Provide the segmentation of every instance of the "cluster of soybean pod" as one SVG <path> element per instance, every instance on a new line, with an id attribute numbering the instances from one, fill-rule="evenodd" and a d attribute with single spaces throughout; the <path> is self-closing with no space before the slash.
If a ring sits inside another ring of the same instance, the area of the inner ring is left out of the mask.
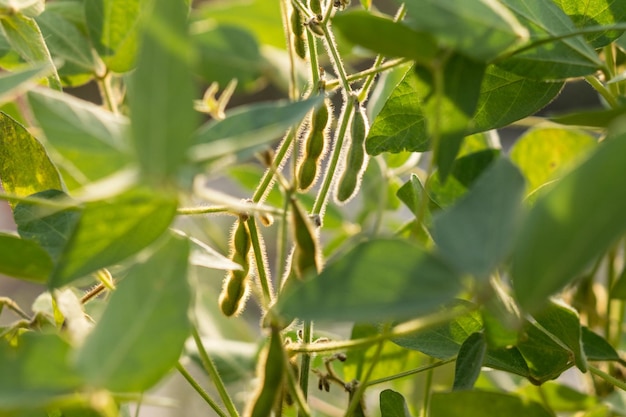
<path id="1" fill-rule="evenodd" d="M 269 166 L 266 175 L 273 176 L 268 188 L 276 182 L 282 185 L 288 202 L 288 220 L 292 238 L 292 246 L 278 292 L 294 279 L 302 279 L 307 273 L 320 272 L 322 266 L 318 236 L 326 204 L 331 195 L 339 206 L 349 201 L 357 194 L 368 160 L 364 145 L 369 125 L 363 102 L 367 97 L 374 75 L 363 86 L 358 94 L 352 90 L 338 55 L 330 27 L 330 18 L 335 10 L 344 8 L 350 3 L 345 0 L 308 0 L 307 5 L 300 0 L 283 0 L 284 18 L 289 27 L 289 47 L 292 58 L 304 60 L 311 64 L 312 78 L 308 94 L 326 94 L 324 70 L 317 65 L 317 39 L 322 39 L 342 91 L 343 107 L 336 121 L 330 98 L 324 97 L 323 103 L 308 114 L 299 126 L 293 128 L 286 138 L 292 137 L 292 143 L 282 142 L 274 160 L 266 162 Z M 310 415 L 306 401 L 308 383 L 303 383 L 302 379 L 308 379 L 308 356 L 303 354 L 302 362 L 307 361 L 300 371 L 295 354 L 289 353 L 281 332 L 287 325 L 269 312 L 262 322 L 270 330 L 270 336 L 259 358 L 257 371 L 259 383 L 253 399 L 248 402 L 244 416 L 266 417 L 272 414 L 281 415 L 283 406 L 297 402 L 300 416 Z M 220 310 L 228 317 L 240 314 L 250 293 L 255 269 L 261 275 L 269 275 L 264 257 L 265 249 L 259 250 L 264 254 L 259 258 L 253 249 L 255 240 L 262 242 L 251 229 L 256 229 L 254 214 L 240 213 L 233 226 L 230 238 L 230 259 L 242 268 L 227 272 L 219 299 Z M 313 209 L 309 214 L 298 201 L 297 194 L 307 192 L 314 188 L 324 169 L 326 169 Z M 290 154 L 295 156 L 292 182 L 286 181 L 281 171 Z M 259 303 L 268 310 L 275 297 L 269 289 L 269 299 Z M 281 146 L 289 146 L 289 152 L 280 152 Z M 255 203 L 263 202 L 261 197 L 251 200 Z M 373 65 L 378 65 L 382 62 L 379 57 Z M 296 382 L 300 372 L 300 386 Z"/>

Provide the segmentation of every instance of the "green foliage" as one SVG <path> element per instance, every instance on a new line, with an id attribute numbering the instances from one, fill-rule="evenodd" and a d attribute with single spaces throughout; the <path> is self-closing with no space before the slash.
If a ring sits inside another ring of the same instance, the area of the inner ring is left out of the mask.
<path id="1" fill-rule="evenodd" d="M 624 416 L 619 393 L 626 388 L 623 380 L 626 218 L 626 132 L 624 121 L 626 90 L 626 2 L 614 0 L 406 0 L 391 17 L 376 1 L 310 0 L 192 2 L 184 0 L 0 0 L 0 194 L 15 225 L 0 231 L 0 293 L 0 416 L 128 416 L 131 404 L 172 405 L 150 391 L 176 370 L 208 405 L 205 413 L 222 417 L 259 416 L 313 417 L 326 415 L 402 417 L 419 416 Z M 539 112 L 581 76 L 601 97 L 596 108 Z M 26 281 L 41 293 L 30 305 L 5 293 L 4 280 Z M 505 129 L 519 135 L 510 146 L 501 146 L 498 134 Z M 96 94 L 88 100 L 71 95 L 83 84 Z M 209 381 L 195 380 L 204 371 Z"/>

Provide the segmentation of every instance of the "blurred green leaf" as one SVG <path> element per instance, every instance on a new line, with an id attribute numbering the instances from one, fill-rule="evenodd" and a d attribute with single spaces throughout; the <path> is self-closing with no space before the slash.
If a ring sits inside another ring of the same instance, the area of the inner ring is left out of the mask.
<path id="1" fill-rule="evenodd" d="M 430 143 L 426 128 L 426 122 L 422 111 L 418 94 L 418 81 L 413 69 L 409 69 L 400 82 L 395 88 L 374 120 L 366 140 L 366 149 L 369 155 L 376 155 L 386 152 L 398 153 L 403 151 L 422 152 L 428 150 Z"/>
<path id="2" fill-rule="evenodd" d="M 497 392 L 475 391 L 462 391 L 446 393 L 432 393 L 430 417 L 448 417 L 452 416 L 477 417 L 510 416 L 539 417 L 549 417 L 554 416 L 544 408 L 540 403 L 532 401 L 526 401 L 515 395 Z"/>
<path id="3" fill-rule="evenodd" d="M 569 18 L 555 3 L 538 0 L 529 1 L 523 0 L 502 0 L 502 3 L 512 11 L 520 22 L 530 30 L 531 39 L 521 52 L 499 62 L 500 67 L 526 78 L 538 80 L 558 80 L 591 74 L 603 65 L 593 48 L 587 44 L 582 36 L 572 37 L 541 44 L 532 48 L 533 43 L 547 38 L 576 32 L 576 28 Z"/>
<path id="4" fill-rule="evenodd" d="M 14 72 L 0 74 L 0 103 L 2 103 L 13 99 L 24 90 L 30 88 L 36 81 L 38 79 L 44 76 L 52 70 L 47 64 L 36 64 Z"/>
<path id="5" fill-rule="evenodd" d="M 209 26 L 205 31 L 194 32 L 192 39 L 198 50 L 199 58 L 196 71 L 207 83 L 217 82 L 224 88 L 231 79 L 237 79 L 239 88 L 245 88 L 250 89 L 259 78 L 263 75 L 266 65 L 256 40 L 251 33 L 236 26 L 226 25 Z"/>
<path id="6" fill-rule="evenodd" d="M 442 212 L 434 218 L 432 234 L 441 255 L 449 264 L 454 266 L 460 273 L 468 273 L 485 280 L 494 268 L 508 256 L 512 247 L 520 218 L 522 201 L 525 186 L 523 178 L 518 170 L 507 159 L 501 158 L 492 165 L 473 185 L 469 192 L 448 210 Z"/>
<path id="7" fill-rule="evenodd" d="M 598 401 L 596 397 L 580 392 L 566 385 L 551 381 L 543 383 L 540 390 L 533 386 L 528 386 L 520 388 L 518 392 L 522 397 L 532 401 L 545 402 L 554 412 L 576 412 L 589 409 L 597 405 Z"/>
<path id="8" fill-rule="evenodd" d="M 0 0 L 0 11 L 4 14 L 15 14 L 20 13 L 28 17 L 34 17 L 38 15 L 44 11 L 45 5 L 45 0 Z"/>
<path id="9" fill-rule="evenodd" d="M 41 143 L 20 124 L 4 113 L 0 112 L 0 179 L 5 192 L 19 196 L 27 196 L 37 192 L 52 189 L 59 190 L 63 188 L 58 171 L 52 162 Z"/>
<path id="10" fill-rule="evenodd" d="M 47 140 L 62 157 L 61 165 L 71 164 L 71 172 L 78 171 L 84 175 L 84 180 L 96 181 L 114 173 L 131 162 L 131 158 L 127 136 L 129 124 L 125 117 L 108 112 L 101 107 L 65 94 L 58 93 L 50 90 L 37 90 L 28 92 L 28 98 L 34 115 L 45 135 Z M 78 182 L 82 178 L 75 178 Z"/>
<path id="11" fill-rule="evenodd" d="M 418 62 L 429 63 L 437 56 L 438 48 L 435 38 L 427 32 L 419 32 L 400 22 L 395 22 L 390 18 L 364 10 L 354 10 L 339 14 L 332 19 L 333 28 L 337 28 L 347 40 L 379 54 L 390 57 L 405 57 Z"/>
<path id="12" fill-rule="evenodd" d="M 255 147 L 269 142 L 284 134 L 286 130 L 299 121 L 314 107 L 322 104 L 323 98 L 318 96 L 303 101 L 295 102 L 278 101 L 253 104 L 238 107 L 227 113 L 225 120 L 212 120 L 207 123 L 196 132 L 193 139 L 195 145 L 189 151 L 189 158 L 195 162 L 217 159 L 238 151 Z"/>
<path id="13" fill-rule="evenodd" d="M 416 29 L 431 33 L 445 45 L 477 62 L 488 62 L 510 47 L 528 38 L 528 32 L 516 19 L 512 13 L 495 1 L 485 0 L 472 1 L 456 0 L 408 0 L 406 4 L 408 11 L 408 18 Z"/>
<path id="14" fill-rule="evenodd" d="M 158 238 L 168 228 L 176 213 L 177 203 L 175 196 L 139 188 L 135 188 L 111 198 L 85 203 L 81 211 L 80 217 L 50 279 L 49 285 L 54 288 L 63 286 L 78 278 L 102 268 L 121 261 L 143 249 Z"/>
<path id="15" fill-rule="evenodd" d="M 225 383 L 229 383 L 239 381 L 245 378 L 252 378 L 255 372 L 259 349 L 256 344 L 227 340 L 210 338 L 203 338 L 203 345 L 210 357 L 214 362 L 220 376 Z M 200 368 L 204 368 L 195 344 L 187 349 L 187 353 Z"/>
<path id="16" fill-rule="evenodd" d="M 548 119 L 554 122 L 566 125 L 607 128 L 617 118 L 626 114 L 626 108 L 621 107 L 616 109 L 607 109 L 593 110 L 577 111 L 560 115 L 552 116 Z"/>
<path id="17" fill-rule="evenodd" d="M 496 65 L 489 65 L 486 69 L 482 83 L 476 111 L 474 115 L 470 129 L 471 132 L 483 131 L 503 127 L 513 122 L 533 114 L 547 105 L 560 93 L 564 82 L 551 82 L 537 81 L 524 78 L 523 74 L 518 75 L 507 71 Z"/>
<path id="18" fill-rule="evenodd" d="M 613 24 L 626 21 L 626 3 L 618 0 L 555 0 L 555 2 L 572 20 L 577 28 L 584 28 L 590 26 L 602 25 L 609 26 Z M 585 36 L 588 42 L 595 48 L 600 48 L 609 44 L 621 36 L 622 31 L 607 31 L 602 33 L 585 34 Z"/>
<path id="19" fill-rule="evenodd" d="M 380 403 L 381 417 L 411 417 L 406 402 L 404 398 L 401 394 L 390 389 L 386 389 L 380 393 Z"/>
<path id="20" fill-rule="evenodd" d="M 517 140 L 510 152 L 511 159 L 519 168 L 528 182 L 527 194 L 531 193 L 547 183 L 559 178 L 559 174 L 563 174 L 566 169 L 570 168 L 590 153 L 596 145 L 597 141 L 594 137 L 586 133 L 570 129 L 554 128 L 537 128 L 526 133 Z"/>
<path id="21" fill-rule="evenodd" d="M 162 185 L 172 181 L 177 173 L 191 142 L 191 135 L 198 119 L 197 115 L 193 110 L 193 100 L 196 95 L 191 69 L 194 58 L 194 52 L 187 33 L 187 8 L 182 2 L 167 0 L 155 0 L 151 10 L 145 10 L 146 18 L 143 22 L 141 42 L 142 46 L 137 59 L 137 68 L 133 74 L 129 93 L 132 135 L 135 154 L 145 180 L 151 184 Z"/>
<path id="22" fill-rule="evenodd" d="M 47 77 L 48 84 L 52 89 L 61 90 L 61 84 L 56 70 L 43 36 L 39 27 L 34 19 L 20 14 L 12 14 L 0 16 L 0 23 L 3 32 L 10 46 L 27 62 L 31 64 L 44 64 L 52 68 L 52 74 Z"/>
<path id="23" fill-rule="evenodd" d="M 91 386 L 105 388 L 115 391 L 126 391 L 143 392 L 162 378 L 177 362 L 190 331 L 188 311 L 191 301 L 191 294 L 186 278 L 189 249 L 189 242 L 183 237 L 172 235 L 145 261 L 135 264 L 113 294 L 100 320 L 77 353 L 76 362 L 78 369 Z"/>
<path id="24" fill-rule="evenodd" d="M 592 331 L 587 326 L 581 326 L 581 335 L 584 352 L 587 359 L 591 361 L 616 361 L 623 364 L 624 362 L 615 349 L 606 339 Z"/>
<path id="25" fill-rule="evenodd" d="M 418 218 L 421 204 L 424 204 L 423 199 L 428 197 L 425 193 L 424 187 L 421 181 L 417 175 L 412 174 L 408 181 L 396 192 L 398 197 L 410 210 Z M 432 205 L 437 205 L 432 200 L 428 199 L 426 208 L 424 208 L 425 212 L 425 218 L 429 224 L 430 221 L 430 209 Z"/>
<path id="26" fill-rule="evenodd" d="M 484 334 L 477 332 L 470 335 L 463 343 L 460 348 L 455 364 L 455 373 L 453 385 L 453 390 L 456 391 L 472 389 L 481 371 L 487 347 Z"/>
<path id="27" fill-rule="evenodd" d="M 69 363 L 71 348 L 67 341 L 55 334 L 48 334 L 32 332 L 26 332 L 19 337 L 17 347 L 10 346 L 4 341 L 0 341 L 0 367 L 4 376 L 0 379 L 0 410 L 4 411 L 43 407 L 53 400 L 55 396 L 65 395 L 75 392 L 83 383 L 82 379 L 72 368 Z"/>
<path id="28" fill-rule="evenodd" d="M 459 277 L 443 263 L 433 256 L 414 245 L 402 240 L 380 239 L 358 244 L 334 263 L 329 263 L 318 277 L 304 282 L 295 282 L 279 300 L 276 306 L 278 313 L 305 319 L 344 321 L 363 321 L 413 317 L 434 312 L 442 305 L 451 301 L 461 288 Z"/>
<path id="29" fill-rule="evenodd" d="M 90 0 L 85 2 L 84 10 L 88 29 L 92 44 L 108 68 L 113 71 L 121 73 L 131 70 L 134 66 L 138 45 L 138 25 L 142 10 L 146 8 L 148 4 L 143 0 Z"/>
<path id="30" fill-rule="evenodd" d="M 607 138 L 583 164 L 563 178 L 550 190 L 537 200 L 523 226 L 514 252 L 512 268 L 513 285 L 517 299 L 525 309 L 533 310 L 545 303 L 548 296 L 558 291 L 575 278 L 626 231 L 626 217 L 622 216 L 626 208 L 626 191 L 623 179 L 626 174 L 626 166 L 623 162 L 623 156 L 626 152 L 626 134 Z"/>
<path id="31" fill-rule="evenodd" d="M 0 273 L 6 275 L 18 278 L 44 283 L 52 270 L 53 264 L 47 252 L 36 243 L 10 234 L 0 233 Z"/>
<path id="32" fill-rule="evenodd" d="M 443 208 L 453 205 L 455 202 L 467 192 L 467 188 L 453 176 L 450 176 L 444 183 L 440 178 L 438 171 L 436 171 L 426 180 L 426 187 L 428 190 L 429 196 L 438 207 Z"/>
<path id="33" fill-rule="evenodd" d="M 489 149 L 489 148 L 459 156 L 454 162 L 452 169 L 452 176 L 461 183 L 464 187 L 469 188 L 490 166 L 500 156 L 500 149 Z"/>

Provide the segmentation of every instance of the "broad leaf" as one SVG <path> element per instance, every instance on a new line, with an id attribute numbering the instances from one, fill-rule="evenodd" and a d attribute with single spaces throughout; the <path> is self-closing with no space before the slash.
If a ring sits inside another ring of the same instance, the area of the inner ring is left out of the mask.
<path id="1" fill-rule="evenodd" d="M 607 128 L 616 119 L 626 114 L 626 108 L 621 107 L 616 109 L 606 109 L 594 110 L 578 111 L 550 117 L 549 119 L 554 122 L 566 125 L 581 126 Z"/>
<path id="2" fill-rule="evenodd" d="M 386 389 L 380 393 L 380 405 L 381 417 L 411 417 L 405 400 L 403 396 L 399 393 L 390 389 Z"/>
<path id="3" fill-rule="evenodd" d="M 429 63 L 437 56 L 438 48 L 435 38 L 426 32 L 419 32 L 400 22 L 395 22 L 387 17 L 362 10 L 357 10 L 336 15 L 333 19 L 333 28 L 338 28 L 343 37 L 351 42 L 388 57 L 405 57 L 418 62 Z"/>
<path id="4" fill-rule="evenodd" d="M 623 364 L 623 361 L 613 346 L 601 336 L 592 331 L 587 326 L 581 326 L 581 334 L 584 353 L 587 359 L 591 361 L 616 361 Z"/>
<path id="5" fill-rule="evenodd" d="M 476 112 L 473 117 L 471 131 L 476 132 L 489 130 L 506 126 L 511 123 L 533 114 L 547 105 L 560 93 L 564 82 L 546 82 L 532 80 L 505 70 L 496 65 L 490 65 L 486 69 L 480 91 Z"/>
<path id="6" fill-rule="evenodd" d="M 175 216 L 177 201 L 173 196 L 138 188 L 108 199 L 86 203 L 81 211 L 80 219 L 74 229 L 70 240 L 64 249 L 49 283 L 50 287 L 60 287 L 87 274 L 121 261 L 143 249 L 159 237 L 169 226 Z"/>
<path id="7" fill-rule="evenodd" d="M 0 273 L 6 275 L 18 278 L 44 283 L 52 270 L 53 264 L 47 252 L 36 243 L 10 234 L 0 233 Z"/>
<path id="8" fill-rule="evenodd" d="M 622 179 L 626 174 L 626 166 L 622 158 L 626 151 L 626 134 L 607 138 L 584 163 L 558 182 L 552 189 L 537 200 L 523 226 L 513 255 L 512 274 L 515 293 L 522 306 L 530 310 L 535 309 L 545 303 L 548 296 L 558 291 L 575 278 L 626 231 L 626 217 L 622 216 L 626 208 L 626 185 Z"/>
<path id="9" fill-rule="evenodd" d="M 87 21 L 87 26 L 92 43 L 99 55 L 110 70 L 117 72 L 126 72 L 133 68 L 138 45 L 138 22 L 141 15 L 141 7 L 146 7 L 146 1 L 140 0 L 91 0 L 85 2 L 85 14 Z"/>
<path id="10" fill-rule="evenodd" d="M 48 141 L 62 157 L 62 164 L 71 164 L 71 173 L 77 170 L 85 176 L 83 180 L 96 181 L 114 173 L 131 162 L 131 157 L 127 138 L 129 123 L 125 117 L 111 113 L 91 103 L 63 94 L 48 90 L 37 90 L 28 93 L 29 102 L 33 112 Z"/>
<path id="11" fill-rule="evenodd" d="M 61 91 L 61 84 L 53 62 L 39 27 L 34 19 L 21 14 L 11 14 L 9 15 L 3 15 L 0 19 L 0 23 L 3 32 L 11 47 L 27 62 L 31 64 L 44 64 L 52 68 L 52 74 L 47 77 L 47 81 L 50 87 Z"/>
<path id="12" fill-rule="evenodd" d="M 511 159 L 521 170 L 529 185 L 527 190 L 529 194 L 551 181 L 558 179 L 559 175 L 565 172 L 579 161 L 593 149 L 597 142 L 595 138 L 586 133 L 570 129 L 548 128 L 537 128 L 526 133 L 517 140 L 510 153 Z"/>
<path id="13" fill-rule="evenodd" d="M 525 187 L 524 180 L 519 171 L 507 160 L 503 158 L 495 162 L 473 185 L 469 192 L 457 204 L 435 217 L 432 231 L 433 237 L 443 258 L 462 273 L 468 273 L 480 278 L 487 278 L 492 270 L 508 256 L 513 244 L 519 221 L 521 205 Z"/>
<path id="14" fill-rule="evenodd" d="M 529 400 L 540 402 L 545 402 L 554 412 L 578 412 L 582 410 L 590 409 L 598 404 L 598 398 L 591 395 L 585 394 L 564 384 L 551 381 L 543 383 L 540 390 L 533 386 L 529 385 L 518 390 L 519 395 Z"/>
<path id="15" fill-rule="evenodd" d="M 50 160 L 46 151 L 39 141 L 34 137 L 20 124 L 4 113 L 0 112 L 0 180 L 5 191 L 18 196 L 27 196 L 44 190 L 55 189 L 59 190 L 63 188 L 57 169 Z"/>
<path id="16" fill-rule="evenodd" d="M 577 28 L 584 28 L 590 26 L 603 25 L 607 26 L 626 21 L 626 3 L 619 0 L 555 0 L 555 2 L 572 20 Z M 621 36 L 622 31 L 607 31 L 602 33 L 586 34 L 585 36 L 588 42 L 595 48 L 600 48 L 609 44 Z"/>
<path id="17" fill-rule="evenodd" d="M 189 158 L 194 161 L 201 161 L 214 160 L 238 151 L 255 147 L 269 142 L 284 134 L 287 129 L 299 121 L 315 106 L 320 105 L 323 100 L 322 96 L 292 103 L 283 101 L 271 102 L 241 106 L 227 113 L 224 120 L 211 120 L 196 132 L 193 139 L 195 145 L 189 151 Z"/>
<path id="18" fill-rule="evenodd" d="M 502 0 L 502 3 L 512 11 L 520 22 L 528 28 L 531 34 L 531 40 L 522 52 L 517 53 L 499 63 L 503 68 L 527 78 L 539 80 L 558 80 L 591 74 L 601 67 L 602 63 L 593 49 L 587 44 L 582 36 L 566 38 L 532 47 L 533 41 L 576 32 L 576 28 L 567 15 L 553 2 L 540 0 Z"/>
<path id="19" fill-rule="evenodd" d="M 91 386 L 105 388 L 115 391 L 128 391 L 143 392 L 162 378 L 177 362 L 189 333 L 188 309 L 191 301 L 191 293 L 186 278 L 189 244 L 184 237 L 171 236 L 146 261 L 135 265 L 114 292 L 100 320 L 77 354 L 76 363 L 80 371 Z"/>
<path id="20" fill-rule="evenodd" d="M 410 209 L 414 216 L 418 217 L 420 210 L 425 210 L 424 217 L 429 224 L 430 222 L 430 210 L 440 208 L 426 195 L 424 187 L 421 181 L 417 175 L 412 174 L 408 181 L 398 189 L 397 194 L 398 198 Z M 426 204 L 426 207 L 421 207 L 422 204 Z M 426 198 L 426 203 L 422 200 Z"/>
<path id="21" fill-rule="evenodd" d="M 540 403 L 530 401 L 526 401 L 515 395 L 495 392 L 471 391 L 458 391 L 460 392 L 442 393 L 433 393 L 431 400 L 431 404 L 430 417 L 447 417 L 454 416 L 475 417 L 512 416 L 537 417 L 550 417 L 554 415 L 544 409 Z"/>
<path id="22" fill-rule="evenodd" d="M 436 257 L 405 241 L 399 240 L 379 239 L 358 244 L 338 260 L 327 265 L 319 276 L 303 283 L 294 282 L 293 287 L 280 298 L 276 306 L 277 312 L 305 319 L 345 321 L 359 321 L 391 319 L 413 317 L 434 312 L 442 305 L 451 301 L 461 288 L 459 277 Z"/>
<path id="23" fill-rule="evenodd" d="M 384 152 L 396 153 L 405 151 L 416 152 L 423 152 L 428 150 L 430 143 L 426 129 L 426 122 L 422 111 L 418 94 L 418 81 L 414 71 L 410 68 L 395 88 L 374 120 L 368 134 L 366 141 L 366 149 L 369 155 L 377 155 Z"/>
<path id="24" fill-rule="evenodd" d="M 47 64 L 36 64 L 32 66 L 24 68 L 22 70 L 10 73 L 5 73 L 0 76 L 0 104 L 14 99 L 16 95 L 20 94 L 24 90 L 35 84 L 36 80 L 48 74 L 52 70 Z"/>
<path id="25" fill-rule="evenodd" d="M 193 100 L 196 94 L 191 69 L 194 56 L 187 32 L 187 9 L 182 2 L 167 0 L 154 0 L 152 9 L 146 13 L 142 34 L 142 46 L 130 86 L 130 101 L 132 136 L 136 157 L 145 180 L 150 183 L 160 185 L 173 181 L 185 157 L 197 119 L 196 114 L 193 110 Z"/>
<path id="26" fill-rule="evenodd" d="M 485 355 L 487 347 L 484 334 L 480 333 L 472 333 L 463 343 L 460 348 L 455 365 L 455 375 L 453 385 L 453 390 L 455 391 L 472 389 L 480 373 Z"/>
<path id="27" fill-rule="evenodd" d="M 28 332 L 20 336 L 16 347 L 9 346 L 5 341 L 0 341 L 0 368 L 4 374 L 0 381 L 0 410 L 5 410 L 41 407 L 48 405 L 56 396 L 65 395 L 75 392 L 83 383 L 82 379 L 72 368 L 69 363 L 71 348 L 67 341 L 55 334 Z"/>
<path id="28" fill-rule="evenodd" d="M 408 0 L 406 4 L 408 11 L 408 17 L 415 28 L 429 32 L 436 36 L 443 44 L 472 59 L 479 62 L 488 62 L 513 45 L 527 39 L 528 31 L 521 25 L 517 21 L 513 14 L 496 1 L 488 0 L 469 1 L 459 0 Z"/>

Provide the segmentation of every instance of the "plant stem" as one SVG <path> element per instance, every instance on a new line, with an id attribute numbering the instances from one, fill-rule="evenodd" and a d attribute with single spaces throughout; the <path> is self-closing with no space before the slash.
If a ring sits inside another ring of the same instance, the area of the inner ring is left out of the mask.
<path id="1" fill-rule="evenodd" d="M 281 168 L 285 158 L 289 155 L 289 152 L 296 133 L 292 128 L 286 135 L 284 139 L 279 146 L 277 150 L 271 165 L 265 172 L 259 184 L 252 197 L 252 201 L 256 203 L 262 203 L 274 182 L 274 176 Z"/>
<path id="2" fill-rule="evenodd" d="M 298 417 L 311 417 L 311 412 L 308 406 L 306 397 L 305 396 L 299 385 L 288 358 L 286 354 L 283 354 L 287 376 L 287 382 L 289 386 L 291 393 L 293 393 L 295 397 L 296 402 L 298 406 Z"/>
<path id="3" fill-rule="evenodd" d="M 368 385 L 367 384 L 376 365 L 380 357 L 382 350 L 385 341 L 380 341 L 377 346 L 376 350 L 372 358 L 372 363 L 363 378 L 359 383 L 356 391 L 353 395 L 347 410 L 344 416 L 347 417 L 351 417 L 359 404 L 362 397 Z"/>
<path id="4" fill-rule="evenodd" d="M 0 297 L 0 311 L 2 310 L 1 306 L 5 306 L 7 307 L 19 316 L 24 319 L 30 321 L 31 319 L 29 315 L 23 311 L 15 301 L 7 297 Z"/>
<path id="5" fill-rule="evenodd" d="M 297 100 L 298 96 L 296 81 L 295 65 L 293 47 L 292 49 L 291 41 L 293 34 L 291 30 L 289 11 L 290 3 L 289 5 L 289 0 L 281 0 L 280 3 L 281 11 L 281 15 L 283 23 L 284 34 L 286 42 L 286 46 L 290 64 L 289 79 L 289 98 L 293 101 Z"/>
<path id="6" fill-rule="evenodd" d="M 250 216 L 247 221 L 249 231 L 257 269 L 257 273 L 263 296 L 262 304 L 264 309 L 267 309 L 273 300 L 273 293 L 271 287 L 269 273 L 266 263 L 266 259 L 264 247 L 256 225 L 256 220 L 254 216 Z"/>
<path id="7" fill-rule="evenodd" d="M 374 380 L 367 383 L 367 386 L 370 386 L 388 382 L 398 379 L 417 374 L 448 364 L 452 362 L 456 361 L 456 357 L 454 357 L 449 359 L 433 362 L 427 365 L 421 367 L 406 371 L 386 377 Z"/>
<path id="8" fill-rule="evenodd" d="M 230 417 L 238 417 L 239 415 L 230 396 L 226 390 L 225 386 L 213 362 L 205 349 L 197 329 L 196 326 L 192 326 L 192 336 L 197 347 L 200 358 L 204 368 L 207 372 L 210 378 L 214 384 L 221 398 L 229 413 Z"/>
<path id="9" fill-rule="evenodd" d="M 324 34 L 324 38 L 327 49 L 330 53 L 331 57 L 331 61 L 336 72 L 341 82 L 342 87 L 345 93 L 349 95 L 352 92 L 351 87 L 349 82 L 335 43 L 332 33 L 329 28 L 330 24 L 326 23 L 325 24 L 321 24 L 321 28 Z"/>
<path id="10" fill-rule="evenodd" d="M 176 363 L 176 368 L 178 371 L 187 381 L 194 389 L 205 401 L 220 417 L 229 417 L 219 406 L 215 400 L 211 398 L 209 394 L 203 389 L 188 371 L 184 368 L 180 362 Z"/>
<path id="11" fill-rule="evenodd" d="M 626 391 L 626 383 L 614 377 L 607 373 L 592 365 L 588 364 L 588 368 L 591 373 L 599 377 L 620 389 Z"/>
<path id="12" fill-rule="evenodd" d="M 610 90 L 605 87 L 595 76 L 588 75 L 583 78 L 597 91 L 612 108 L 616 108 L 620 105 L 617 100 L 613 95 Z"/>
<path id="13" fill-rule="evenodd" d="M 352 74 L 347 76 L 348 82 L 354 82 L 362 79 L 371 75 L 375 75 L 394 68 L 403 64 L 412 62 L 407 58 L 397 58 L 399 59 L 390 60 L 378 66 L 372 66 L 372 67 L 357 73 Z M 326 81 L 326 90 L 332 90 L 339 87 L 340 83 L 337 79 Z"/>
<path id="14" fill-rule="evenodd" d="M 430 399 L 431 399 L 432 383 L 434 368 L 430 368 L 427 372 L 426 377 L 424 389 L 424 396 L 423 405 L 421 413 L 421 417 L 426 417 L 429 415 Z M 432 357 L 431 362 L 432 364 Z"/>
<path id="15" fill-rule="evenodd" d="M 309 376 L 310 368 L 310 354 L 306 353 L 301 353 L 300 372 L 299 378 L 300 386 L 301 390 L 305 400 L 307 399 L 308 395 Z M 310 344 L 312 341 L 313 325 L 312 321 L 308 320 L 303 322 L 303 332 L 302 339 L 303 343 Z M 304 417 L 299 410 L 298 417 Z"/>
<path id="16" fill-rule="evenodd" d="M 97 78 L 97 83 L 99 87 L 103 101 L 107 109 L 113 113 L 118 114 L 119 112 L 116 99 L 112 89 L 111 82 L 111 74 L 107 72 L 103 77 Z"/>

